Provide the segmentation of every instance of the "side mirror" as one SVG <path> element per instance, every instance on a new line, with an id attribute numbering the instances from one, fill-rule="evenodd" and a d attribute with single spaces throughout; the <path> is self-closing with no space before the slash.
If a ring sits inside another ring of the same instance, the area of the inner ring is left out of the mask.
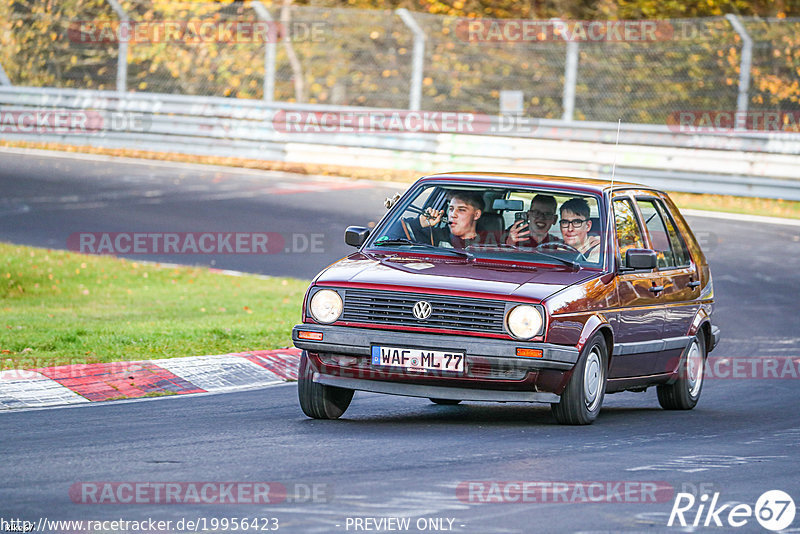
<path id="1" fill-rule="evenodd" d="M 648 249 L 627 249 L 625 257 L 625 267 L 628 269 L 634 270 L 652 269 L 657 266 L 657 254 L 655 251 Z"/>
<path id="2" fill-rule="evenodd" d="M 363 245 L 369 235 L 370 231 L 368 228 L 355 226 L 348 226 L 345 232 L 345 242 L 346 244 L 357 248 Z"/>

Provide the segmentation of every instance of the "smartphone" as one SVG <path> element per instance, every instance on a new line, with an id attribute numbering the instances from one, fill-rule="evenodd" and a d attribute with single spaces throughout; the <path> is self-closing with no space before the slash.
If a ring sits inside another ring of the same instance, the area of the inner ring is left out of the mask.
<path id="1" fill-rule="evenodd" d="M 516 212 L 515 215 L 515 220 L 514 224 L 521 222 L 519 221 L 523 221 L 523 224 L 519 227 L 522 228 L 529 225 L 528 224 L 527 212 Z"/>

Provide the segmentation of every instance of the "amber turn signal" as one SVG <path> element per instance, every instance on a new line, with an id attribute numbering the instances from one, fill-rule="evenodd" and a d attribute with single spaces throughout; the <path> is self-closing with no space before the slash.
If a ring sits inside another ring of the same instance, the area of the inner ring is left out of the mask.
<path id="1" fill-rule="evenodd" d="M 301 339 L 311 340 L 318 341 L 323 341 L 323 333 L 319 332 L 305 331 L 299 331 L 297 336 Z"/>
<path id="2" fill-rule="evenodd" d="M 520 357 L 530 357 L 539 358 L 543 357 L 543 352 L 541 349 L 523 348 L 516 348 L 516 355 Z"/>

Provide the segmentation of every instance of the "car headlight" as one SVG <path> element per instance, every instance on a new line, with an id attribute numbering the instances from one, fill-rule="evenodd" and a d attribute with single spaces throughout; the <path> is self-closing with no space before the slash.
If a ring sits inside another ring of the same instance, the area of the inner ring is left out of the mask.
<path id="1" fill-rule="evenodd" d="M 337 292 L 329 289 L 324 289 L 315 293 L 311 298 L 309 306 L 309 310 L 314 319 L 319 322 L 325 324 L 332 323 L 338 319 L 341 315 L 343 310 L 343 303 L 341 298 Z"/>
<path id="2" fill-rule="evenodd" d="M 530 305 L 518 305 L 509 312 L 506 319 L 507 328 L 511 335 L 519 339 L 529 339 L 540 333 L 543 322 L 542 314 L 538 308 Z"/>

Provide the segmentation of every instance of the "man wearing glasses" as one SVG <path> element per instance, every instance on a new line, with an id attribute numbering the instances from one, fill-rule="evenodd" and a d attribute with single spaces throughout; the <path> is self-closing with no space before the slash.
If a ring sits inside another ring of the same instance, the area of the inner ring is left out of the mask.
<path id="1" fill-rule="evenodd" d="M 559 238 L 549 233 L 550 229 L 557 220 L 556 209 L 557 203 L 555 198 L 549 195 L 537 194 L 532 200 L 526 219 L 516 221 L 509 229 L 506 244 L 521 247 L 535 247 L 543 243 L 562 242 Z"/>
<path id="2" fill-rule="evenodd" d="M 564 243 L 573 247 L 582 253 L 588 262 L 598 262 L 600 255 L 600 239 L 596 236 L 588 236 L 592 226 L 590 218 L 590 209 L 586 200 L 582 198 L 572 198 L 561 205 L 560 210 L 561 220 L 560 222 Z"/>

